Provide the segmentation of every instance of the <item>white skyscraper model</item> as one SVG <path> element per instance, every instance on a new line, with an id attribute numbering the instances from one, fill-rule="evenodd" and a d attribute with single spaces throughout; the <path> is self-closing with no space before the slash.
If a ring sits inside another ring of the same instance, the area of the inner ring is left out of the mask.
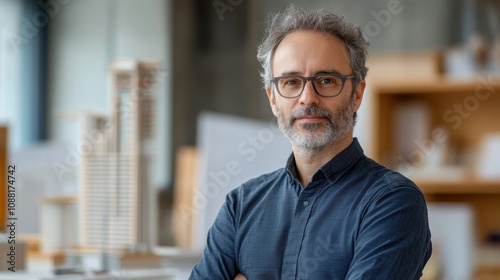
<path id="1" fill-rule="evenodd" d="M 40 199 L 41 205 L 41 251 L 45 253 L 59 253 L 64 252 L 68 249 L 78 246 L 79 239 L 78 210 L 78 198 L 74 196 L 55 196 L 51 197 L 44 197 Z"/>
<path id="2" fill-rule="evenodd" d="M 112 111 L 110 117 L 96 116 L 86 116 L 82 123 L 83 130 L 82 139 L 87 145 L 82 145 L 82 166 L 81 205 L 80 217 L 82 229 L 82 246 L 112 252 L 121 252 L 126 251 L 143 253 L 150 252 L 157 242 L 156 231 L 156 202 L 151 184 L 151 173 L 155 150 L 154 141 L 155 99 L 157 64 L 153 62 L 126 60 L 118 60 L 111 65 L 109 71 Z"/>

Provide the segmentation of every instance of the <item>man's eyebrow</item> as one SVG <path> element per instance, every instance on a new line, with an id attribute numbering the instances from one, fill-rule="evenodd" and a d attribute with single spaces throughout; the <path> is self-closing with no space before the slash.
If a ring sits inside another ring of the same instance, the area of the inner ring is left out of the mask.
<path id="1" fill-rule="evenodd" d="M 325 74 L 336 74 L 340 75 L 341 73 L 335 69 L 323 69 L 325 70 L 320 70 L 315 72 L 314 75 Z M 302 74 L 301 72 L 295 71 L 289 71 L 285 72 L 283 72 L 282 71 L 281 76 L 301 76 Z"/>
<path id="2" fill-rule="evenodd" d="M 341 73 L 335 69 L 324 69 L 326 70 L 321 70 L 316 72 L 315 75 L 322 74 L 338 74 L 340 75 Z"/>
<path id="3" fill-rule="evenodd" d="M 281 76 L 292 76 L 303 75 L 299 72 L 295 71 L 291 71 L 287 72 L 283 72 L 282 71 Z"/>

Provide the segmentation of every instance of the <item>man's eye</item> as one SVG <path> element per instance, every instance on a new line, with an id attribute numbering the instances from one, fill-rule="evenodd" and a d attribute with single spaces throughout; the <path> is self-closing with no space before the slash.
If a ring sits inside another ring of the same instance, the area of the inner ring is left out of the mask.
<path id="1" fill-rule="evenodd" d="M 301 84 L 301 80 L 296 78 L 291 78 L 287 79 L 284 79 L 283 84 L 285 86 L 296 86 Z"/>
<path id="2" fill-rule="evenodd" d="M 336 77 L 319 77 L 316 81 L 317 84 L 326 85 L 337 85 L 341 83 L 340 79 L 339 79 Z"/>

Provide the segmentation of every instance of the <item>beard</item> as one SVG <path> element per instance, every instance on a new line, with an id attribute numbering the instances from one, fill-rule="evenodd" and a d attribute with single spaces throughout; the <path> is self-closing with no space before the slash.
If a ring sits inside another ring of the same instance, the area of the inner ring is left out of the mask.
<path id="1" fill-rule="evenodd" d="M 334 112 L 314 106 L 299 108 L 292 110 L 288 116 L 276 105 L 276 110 L 279 128 L 290 141 L 297 147 L 308 149 L 317 149 L 338 142 L 344 136 L 352 131 L 354 126 L 354 113 L 353 108 L 354 98 L 351 99 L 349 103 L 340 107 L 338 111 Z M 296 122 L 298 118 L 310 115 L 324 117 L 326 120 L 326 125 L 324 122 L 316 123 L 305 123 L 301 124 Z"/>

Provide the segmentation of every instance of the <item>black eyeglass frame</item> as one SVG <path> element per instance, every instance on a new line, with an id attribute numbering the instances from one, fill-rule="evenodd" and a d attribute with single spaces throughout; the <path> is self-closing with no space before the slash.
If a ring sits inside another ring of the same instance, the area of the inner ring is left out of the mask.
<path id="1" fill-rule="evenodd" d="M 297 75 L 290 75 L 275 77 L 273 77 L 270 81 L 274 84 L 278 94 L 284 98 L 290 99 L 299 97 L 302 94 L 307 82 L 310 81 L 315 91 L 319 96 L 326 97 L 335 97 L 339 95 L 342 91 L 345 85 L 346 80 L 350 79 L 354 79 L 357 77 L 354 75 L 343 75 L 335 73 L 323 73 L 308 77 Z M 340 78 L 342 82 L 341 88 L 337 94 L 329 96 L 320 94 L 316 88 L 314 82 L 317 78 L 323 76 L 334 76 Z M 279 91 L 278 81 L 283 78 L 299 78 L 303 80 L 302 88 L 299 94 L 295 96 L 285 96 Z"/>

